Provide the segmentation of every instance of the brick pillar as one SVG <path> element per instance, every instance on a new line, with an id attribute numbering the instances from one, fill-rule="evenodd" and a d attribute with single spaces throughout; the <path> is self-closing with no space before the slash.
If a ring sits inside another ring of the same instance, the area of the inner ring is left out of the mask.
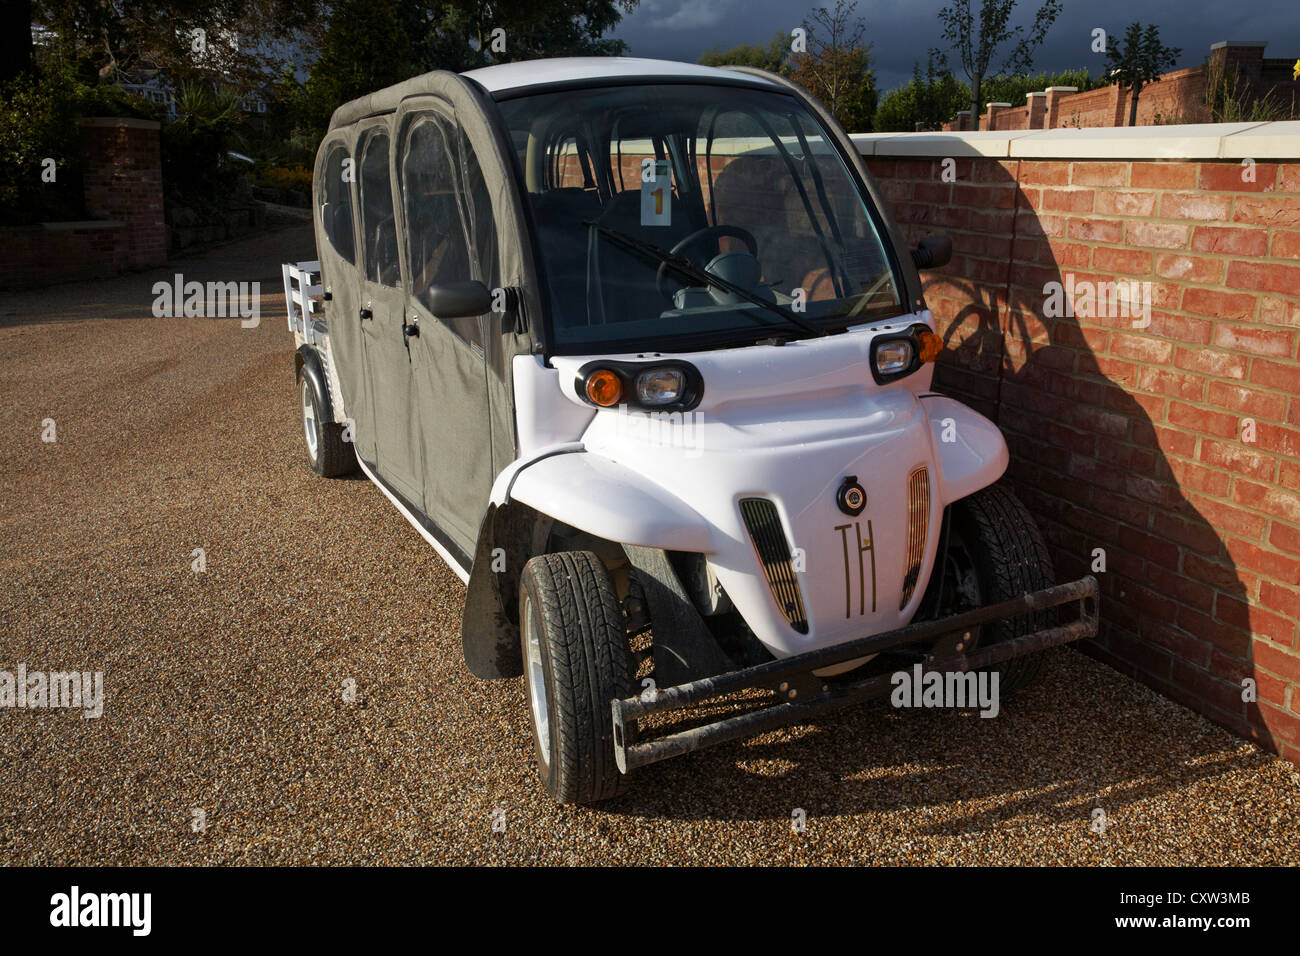
<path id="1" fill-rule="evenodd" d="M 1057 128 L 1061 125 L 1064 101 L 1071 95 L 1078 92 L 1078 88 L 1071 86 L 1051 86 L 1045 90 L 1045 112 L 1044 129 L 1051 129 Z"/>
<path id="2" fill-rule="evenodd" d="M 972 127 L 972 123 L 971 118 L 972 114 L 972 110 L 962 110 L 957 113 L 956 129 L 959 131 L 969 131 Z"/>
<path id="3" fill-rule="evenodd" d="M 1046 93 L 1040 91 L 1027 94 L 1027 129 L 1043 129 L 1046 112 Z"/>
<path id="4" fill-rule="evenodd" d="M 987 105 L 987 111 L 985 117 L 984 128 L 988 130 L 997 130 L 998 116 L 1006 109 L 1010 108 L 1011 104 L 1007 102 L 989 102 Z"/>
<path id="5" fill-rule="evenodd" d="M 1211 62 L 1216 61 L 1227 70 L 1227 76 L 1235 70 L 1237 76 L 1253 90 L 1258 91 L 1262 79 L 1263 57 L 1266 41 L 1239 41 L 1219 41 L 1211 45 Z"/>
<path id="6" fill-rule="evenodd" d="M 84 172 L 83 181 L 87 213 L 96 218 L 122 221 L 126 226 L 126 263 L 132 266 L 158 265 L 166 262 L 166 248 L 160 149 L 160 126 L 157 122 L 130 118 L 88 118 L 80 121 Z"/>

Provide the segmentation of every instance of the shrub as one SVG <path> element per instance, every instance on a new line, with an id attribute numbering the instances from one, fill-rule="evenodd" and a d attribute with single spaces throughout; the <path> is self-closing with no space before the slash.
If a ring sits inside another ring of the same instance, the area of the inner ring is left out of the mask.
<path id="1" fill-rule="evenodd" d="M 56 77 L 44 78 L 33 71 L 18 76 L 0 88 L 0 220 L 12 224 L 37 222 L 53 218 L 80 218 L 82 202 L 80 182 L 78 133 L 72 92 L 69 85 Z M 50 158 L 53 162 L 54 182 L 47 182 Z"/>
<path id="2" fill-rule="evenodd" d="M 268 167 L 260 171 L 256 178 L 257 185 L 274 188 L 298 191 L 310 194 L 312 181 L 312 172 L 303 166 L 296 165 L 292 167 L 274 166 Z"/>

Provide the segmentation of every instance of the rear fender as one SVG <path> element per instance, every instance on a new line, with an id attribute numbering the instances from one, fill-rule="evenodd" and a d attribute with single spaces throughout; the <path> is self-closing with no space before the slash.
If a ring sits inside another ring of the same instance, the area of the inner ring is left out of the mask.
<path id="1" fill-rule="evenodd" d="M 328 386 L 328 380 L 321 355 L 314 347 L 305 344 L 299 347 L 295 355 L 295 369 L 310 381 L 315 392 L 323 420 L 327 422 L 335 422 L 331 390 Z"/>

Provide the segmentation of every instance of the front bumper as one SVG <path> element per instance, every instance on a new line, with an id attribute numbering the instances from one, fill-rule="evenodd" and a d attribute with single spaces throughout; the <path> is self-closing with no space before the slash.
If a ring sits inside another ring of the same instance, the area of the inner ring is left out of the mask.
<path id="1" fill-rule="evenodd" d="M 615 758 L 621 772 L 730 741 L 750 737 L 778 727 L 801 723 L 829 712 L 890 693 L 892 674 L 881 674 L 852 684 L 836 686 L 823 685 L 820 695 L 796 701 L 790 687 L 795 678 L 806 678 L 811 672 L 908 644 L 935 641 L 959 634 L 958 649 L 975 626 L 1078 602 L 1078 619 L 974 650 L 923 662 L 924 671 L 961 672 L 983 668 L 1029 653 L 1097 635 L 1098 622 L 1098 583 L 1090 574 L 1075 581 L 1026 594 L 1021 597 L 935 621 L 922 622 L 845 643 L 623 699 L 612 700 Z M 741 714 L 653 739 L 642 739 L 638 733 L 638 718 L 696 707 L 743 690 L 774 687 L 774 701 Z"/>

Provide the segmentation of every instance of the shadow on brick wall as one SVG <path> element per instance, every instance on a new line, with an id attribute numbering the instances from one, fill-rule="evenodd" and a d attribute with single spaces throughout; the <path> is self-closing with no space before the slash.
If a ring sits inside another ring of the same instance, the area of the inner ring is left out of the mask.
<path id="1" fill-rule="evenodd" d="M 1219 531 L 1189 500 L 1186 492 L 1209 491 L 1196 485 L 1214 478 L 1206 470 L 1170 462 L 1161 443 L 1194 441 L 1192 436 L 1153 421 L 1140 399 L 1107 375 L 1108 355 L 1095 353 L 1093 345 L 1127 333 L 1125 347 L 1141 347 L 1142 341 L 1178 340 L 1177 317 L 1154 310 L 1149 328 L 1130 313 L 1108 317 L 1048 316 L 1050 290 L 1110 278 L 1084 268 L 1076 275 L 1056 260 L 1046 234 L 1016 181 L 996 162 L 975 167 L 988 185 L 1002 188 L 999 207 L 1009 207 L 1010 216 L 990 223 L 1010 222 L 1012 231 L 951 229 L 955 258 L 949 266 L 923 276 L 927 300 L 949 347 L 936 373 L 935 387 L 967 402 L 1000 424 L 1012 453 L 1009 480 L 1044 530 L 1061 581 L 1100 569 L 1102 631 L 1086 652 L 1241 734 L 1276 748 L 1255 703 L 1243 702 L 1243 679 L 1266 680 L 1253 667 L 1248 596 Z M 929 224 L 913 222 L 902 227 L 909 240 L 944 229 L 944 210 L 940 206 Z M 1143 367 L 1140 355 L 1126 354 L 1125 359 Z"/>

